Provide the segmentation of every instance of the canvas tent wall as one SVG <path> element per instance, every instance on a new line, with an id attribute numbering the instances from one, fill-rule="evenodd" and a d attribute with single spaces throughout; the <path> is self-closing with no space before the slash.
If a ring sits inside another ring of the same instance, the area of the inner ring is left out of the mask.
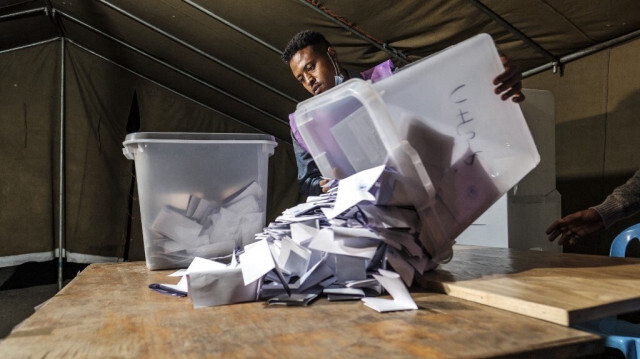
<path id="1" fill-rule="evenodd" d="M 640 40 L 637 39 L 567 64 L 562 77 L 547 72 L 528 78 L 523 82 L 526 87 L 550 90 L 554 94 L 556 105 L 556 155 L 557 189 L 563 196 L 562 213 L 566 215 L 599 203 L 616 187 L 627 181 L 640 166 L 640 153 L 637 149 L 640 136 L 640 66 L 636 63 L 640 53 Z M 625 228 L 640 221 L 640 216 L 636 215 L 613 225 L 606 231 L 587 237 L 574 246 L 565 246 L 565 251 L 607 255 L 613 238 Z M 635 246 L 635 255 L 640 254 Z"/>
<path id="2" fill-rule="evenodd" d="M 163 0 L 159 1 L 96 0 L 0 0 L 0 90 L 2 151 L 0 233 L 4 245 L 0 249 L 5 264 L 52 257 L 59 238 L 61 217 L 66 249 L 80 261 L 118 258 L 141 259 L 141 237 L 135 204 L 130 212 L 131 164 L 120 153 L 135 92 L 140 109 L 141 131 L 267 132 L 280 139 L 271 161 L 268 218 L 296 202 L 295 167 L 286 117 L 306 95 L 278 56 L 291 35 L 308 27 L 323 32 L 337 49 L 342 66 L 361 70 L 391 57 L 399 64 L 418 59 L 483 31 L 491 34 L 500 50 L 530 75 L 524 83 L 527 87 L 553 90 L 556 97 L 558 187 L 563 197 L 563 214 L 596 203 L 640 165 L 632 145 L 638 131 L 638 67 L 630 60 L 639 55 L 640 4 L 636 1 L 510 1 L 486 0 L 425 1 L 406 0 L 391 2 L 286 0 L 258 1 Z M 64 120 L 65 177 L 64 216 L 59 216 L 60 120 Z M 603 244 L 593 243 L 577 250 L 602 253 Z M 563 60 L 568 61 L 562 74 L 549 71 L 554 63 L 560 70 Z M 613 236 L 608 231 L 601 242 Z M 587 139 L 587 146 L 575 134 Z"/>
<path id="3" fill-rule="evenodd" d="M 131 258 L 142 258 L 138 208 L 130 212 L 129 205 L 132 163 L 122 156 L 122 146 L 135 92 L 139 108 L 140 130 L 183 132 L 254 132 L 252 128 L 93 54 L 74 44 L 65 44 L 64 86 L 60 85 L 62 40 L 57 40 L 36 46 L 2 54 L 5 91 L 0 103 L 3 109 L 3 162 L 6 169 L 1 174 L 3 192 L 2 237 L 9 239 L 3 247 L 3 264 L 10 265 L 30 260 L 46 260 L 54 257 L 59 229 L 58 213 L 59 179 L 60 98 L 63 97 L 65 130 L 65 247 L 68 260 L 86 262 L 124 258 L 128 221 L 135 221 L 132 237 Z M 277 147 L 270 170 L 269 213 L 278 213 L 297 200 L 297 189 L 290 185 L 296 176 L 291 147 L 285 144 Z M 30 74 L 25 76 L 24 65 L 30 69 Z"/>

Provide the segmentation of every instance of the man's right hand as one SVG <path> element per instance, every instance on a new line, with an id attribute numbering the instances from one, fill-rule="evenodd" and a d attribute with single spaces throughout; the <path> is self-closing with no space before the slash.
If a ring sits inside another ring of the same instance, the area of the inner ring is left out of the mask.
<path id="1" fill-rule="evenodd" d="M 514 65 L 510 65 L 507 57 L 501 54 L 500 58 L 505 69 L 506 70 L 494 79 L 494 85 L 496 85 L 495 92 L 497 94 L 502 94 L 501 99 L 505 101 L 511 98 L 512 101 L 518 103 L 525 100 L 525 95 L 521 92 L 522 86 L 522 74 L 519 68 Z"/>
<path id="2" fill-rule="evenodd" d="M 329 182 L 329 179 L 323 179 L 319 181 L 319 184 L 323 193 L 327 193 L 330 188 L 328 187 L 323 186 Z"/>
<path id="3" fill-rule="evenodd" d="M 604 228 L 604 224 L 600 215 L 593 209 L 590 208 L 569 215 L 552 223 L 546 231 L 549 241 L 553 241 L 559 237 L 558 241 L 558 245 L 561 245 L 567 241 L 572 245 L 576 243 L 576 241 L 587 235 L 603 229 Z"/>

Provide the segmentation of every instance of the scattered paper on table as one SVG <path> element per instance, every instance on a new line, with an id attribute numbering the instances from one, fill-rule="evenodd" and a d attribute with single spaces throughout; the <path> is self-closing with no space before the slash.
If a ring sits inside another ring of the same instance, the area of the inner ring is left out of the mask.
<path id="1" fill-rule="evenodd" d="M 372 297 L 362 298 L 362 301 L 371 308 L 379 312 L 397 311 L 406 310 L 414 310 L 418 308 L 400 277 L 397 273 L 390 271 L 380 269 L 378 274 L 374 274 L 373 276 L 384 288 L 391 296 L 394 299 L 389 299 Z"/>
<path id="2" fill-rule="evenodd" d="M 190 272 L 187 276 L 189 286 L 189 295 L 195 308 L 230 304 L 253 301 L 257 300 L 259 283 L 258 281 L 245 285 L 243 280 L 242 269 L 237 267 L 233 268 L 224 266 L 224 268 Z"/>

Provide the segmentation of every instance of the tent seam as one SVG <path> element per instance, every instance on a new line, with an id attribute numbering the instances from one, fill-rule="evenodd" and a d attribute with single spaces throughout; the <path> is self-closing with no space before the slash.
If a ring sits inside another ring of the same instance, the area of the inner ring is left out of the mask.
<path id="1" fill-rule="evenodd" d="M 539 1 L 547 7 L 558 16 L 568 23 L 572 27 L 585 38 L 591 42 L 593 43 L 597 43 L 597 41 L 589 36 L 567 17 L 563 14 L 560 12 L 545 0 L 537 0 Z"/>

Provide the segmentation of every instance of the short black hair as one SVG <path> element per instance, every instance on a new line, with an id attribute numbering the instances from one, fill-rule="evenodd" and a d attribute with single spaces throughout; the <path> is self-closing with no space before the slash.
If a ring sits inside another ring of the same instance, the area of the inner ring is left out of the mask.
<path id="1" fill-rule="evenodd" d="M 325 51 L 331 45 L 321 33 L 315 31 L 309 30 L 305 30 L 294 35 L 287 45 L 282 55 L 282 59 L 285 64 L 288 64 L 295 53 L 303 49 L 308 46 L 314 46 L 316 51 L 319 44 L 323 47 L 319 49 Z"/>

